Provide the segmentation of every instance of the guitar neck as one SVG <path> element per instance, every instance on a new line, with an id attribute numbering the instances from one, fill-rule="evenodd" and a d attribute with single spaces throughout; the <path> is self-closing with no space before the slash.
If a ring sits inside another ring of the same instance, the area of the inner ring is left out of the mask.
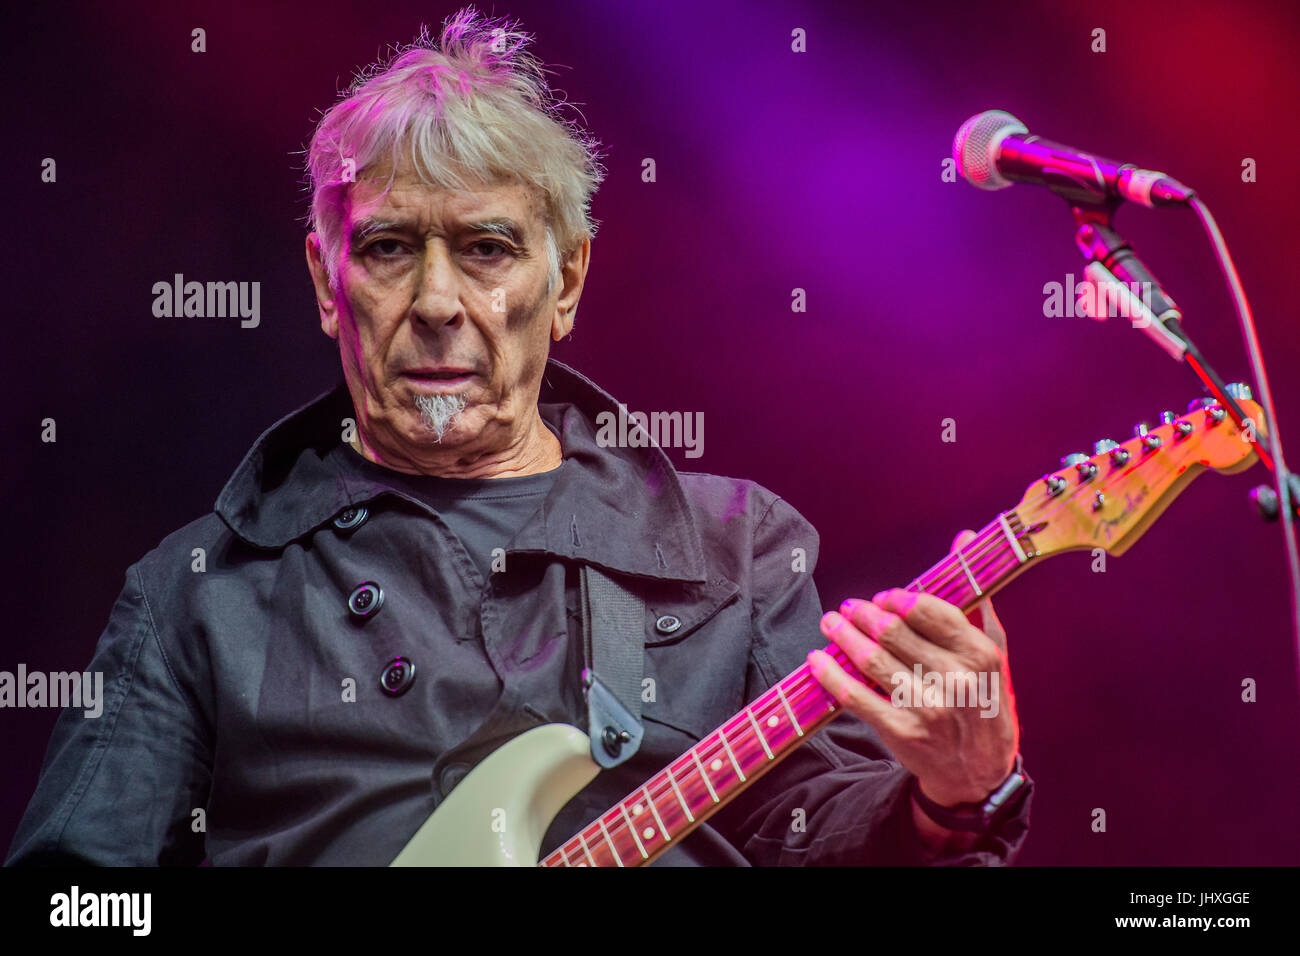
<path id="1" fill-rule="evenodd" d="M 541 866 L 632 866 L 646 864 L 691 832 L 838 715 L 840 705 L 819 685 L 806 662 L 541 861 Z M 966 610 L 1004 585 L 1038 555 L 1030 536 L 1041 526 L 1025 528 L 1014 511 L 1000 514 L 971 541 L 920 575 L 905 590 L 932 594 Z M 841 649 L 832 644 L 825 649 L 851 676 L 861 677 Z"/>

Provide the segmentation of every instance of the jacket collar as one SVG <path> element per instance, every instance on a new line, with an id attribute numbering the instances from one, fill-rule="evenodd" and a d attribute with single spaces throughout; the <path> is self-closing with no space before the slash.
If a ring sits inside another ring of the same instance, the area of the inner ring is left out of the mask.
<path id="1" fill-rule="evenodd" d="M 599 565 L 612 571 L 665 580 L 706 582 L 702 544 L 674 466 L 660 447 L 603 447 L 596 441 L 598 415 L 604 411 L 620 416 L 619 402 L 579 372 L 551 358 L 547 364 L 539 397 L 539 411 L 560 437 L 565 465 L 559 472 L 536 520 L 519 532 L 509 551 L 540 553 Z M 363 504 L 385 495 L 410 496 L 380 480 L 360 480 L 339 470 L 326 455 L 341 442 L 342 420 L 355 415 L 346 384 L 342 383 L 276 422 L 259 437 L 220 493 L 214 509 L 235 535 L 256 548 L 279 549 L 330 521 L 346 507 Z"/>

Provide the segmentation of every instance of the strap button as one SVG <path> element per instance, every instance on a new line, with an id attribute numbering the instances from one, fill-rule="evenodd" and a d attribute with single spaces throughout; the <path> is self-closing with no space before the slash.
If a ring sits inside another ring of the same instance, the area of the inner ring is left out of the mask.
<path id="1" fill-rule="evenodd" d="M 618 730 L 612 726 L 606 726 L 602 733 L 602 743 L 606 751 L 613 757 L 617 757 L 621 751 L 623 745 L 631 742 L 632 738 L 626 730 Z"/>

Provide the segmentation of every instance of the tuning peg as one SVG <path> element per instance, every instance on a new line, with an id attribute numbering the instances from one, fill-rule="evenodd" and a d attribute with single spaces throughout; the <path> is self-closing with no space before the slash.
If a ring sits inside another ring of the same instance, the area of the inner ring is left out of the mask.
<path id="1" fill-rule="evenodd" d="M 1078 473 L 1080 481 L 1087 481 L 1093 478 L 1097 472 L 1097 466 L 1089 460 L 1089 457 L 1081 453 L 1070 453 L 1061 460 L 1063 467 L 1075 467 Z"/>
<path id="2" fill-rule="evenodd" d="M 1187 437 L 1192 433 L 1194 429 L 1191 423 L 1180 419 L 1173 411 L 1162 411 L 1159 417 L 1162 424 L 1167 425 L 1171 424 L 1175 426 L 1175 436 L 1176 440 L 1181 440 Z"/>
<path id="3" fill-rule="evenodd" d="M 1237 401 L 1246 401 L 1253 400 L 1253 393 L 1249 384 L 1240 382 L 1226 383 L 1224 390 L 1227 395 Z M 1205 408 L 1215 408 L 1220 406 L 1218 399 L 1211 397 L 1202 397 L 1191 400 L 1188 405 L 1188 413 Z M 1216 420 L 1222 420 L 1223 415 L 1219 414 Z"/>
<path id="4" fill-rule="evenodd" d="M 1133 428 L 1133 436 L 1142 438 L 1143 447 L 1149 451 L 1158 448 L 1161 442 L 1159 436 L 1154 434 L 1149 434 L 1149 427 L 1144 423 L 1138 423 Z"/>
<path id="5" fill-rule="evenodd" d="M 1094 450 L 1097 455 L 1109 453 L 1112 464 L 1116 466 L 1121 466 L 1129 460 L 1129 452 L 1112 439 L 1101 439 L 1094 442 Z"/>

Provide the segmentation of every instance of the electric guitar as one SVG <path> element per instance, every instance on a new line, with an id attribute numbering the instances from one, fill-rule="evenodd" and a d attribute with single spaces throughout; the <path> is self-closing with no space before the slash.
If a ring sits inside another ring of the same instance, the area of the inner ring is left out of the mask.
<path id="1" fill-rule="evenodd" d="M 818 684 L 806 662 L 538 863 L 540 844 L 556 813 L 598 774 L 586 731 L 562 723 L 546 724 L 515 737 L 474 768 L 413 836 L 391 865 L 568 866 L 633 866 L 647 864 L 684 837 L 840 713 L 837 701 Z M 1238 401 L 1247 417 L 1243 431 L 1215 401 L 1199 399 L 1185 416 L 1161 415 L 1163 424 L 1122 443 L 1098 442 L 1094 456 L 1072 455 L 1063 460 L 1064 468 L 1031 484 L 1013 510 L 1002 512 L 970 541 L 912 581 L 907 590 L 935 595 L 967 611 L 1035 563 L 1066 551 L 1099 548 L 1115 556 L 1127 550 L 1194 477 L 1208 468 L 1231 474 L 1249 467 L 1257 457 L 1254 442 L 1264 437 L 1261 408 L 1247 397 Z M 833 644 L 825 649 L 851 675 L 862 678 L 842 651 Z"/>

